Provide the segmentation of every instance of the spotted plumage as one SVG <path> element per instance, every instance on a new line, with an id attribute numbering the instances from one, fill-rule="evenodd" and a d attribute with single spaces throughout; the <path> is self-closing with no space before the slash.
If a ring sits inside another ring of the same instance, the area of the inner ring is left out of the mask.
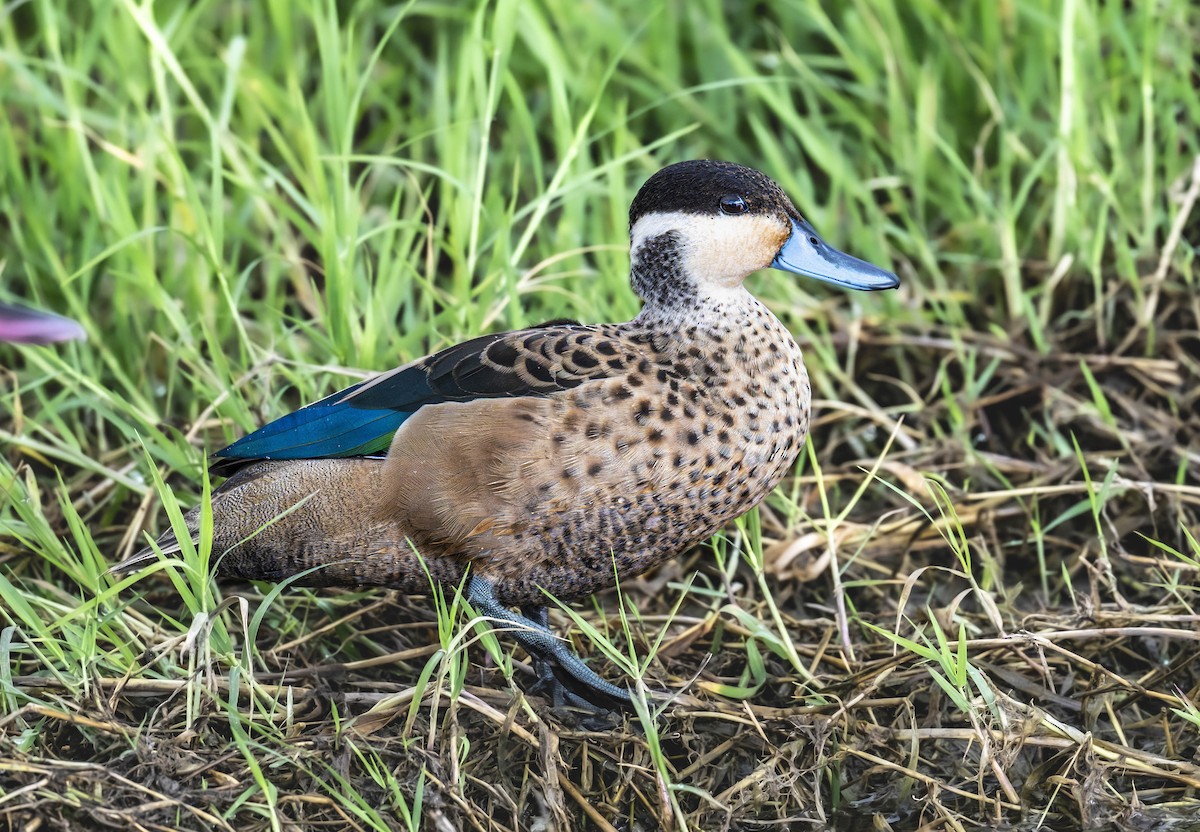
<path id="1" fill-rule="evenodd" d="M 555 662 L 582 691 L 622 699 L 624 691 L 600 680 L 535 621 L 505 609 L 542 607 L 546 591 L 565 601 L 594 592 L 646 570 L 711 534 L 761 501 L 783 478 L 800 451 L 808 427 L 810 390 L 799 347 L 780 321 L 741 285 L 750 272 L 771 266 L 858 288 L 876 289 L 896 286 L 896 277 L 823 244 L 776 183 L 759 172 L 727 163 L 697 161 L 670 166 L 648 179 L 630 208 L 631 282 L 645 306 L 628 324 L 583 325 L 564 322 L 473 339 L 347 389 L 271 423 L 218 453 L 214 472 L 230 476 L 213 496 L 214 551 L 225 553 L 218 571 L 235 577 L 277 580 L 311 570 L 302 580 L 310 585 L 381 586 L 422 593 L 429 578 L 455 584 L 469 571 L 469 595 L 489 616 L 542 629 L 518 637 L 537 657 Z M 116 568 L 131 568 L 155 556 L 147 550 Z"/>

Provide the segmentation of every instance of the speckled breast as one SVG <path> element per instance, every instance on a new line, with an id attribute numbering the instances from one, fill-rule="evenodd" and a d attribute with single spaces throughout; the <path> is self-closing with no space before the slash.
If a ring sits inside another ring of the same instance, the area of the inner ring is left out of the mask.
<path id="1" fill-rule="evenodd" d="M 654 338 L 654 359 L 630 376 L 582 386 L 557 402 L 550 438 L 558 465 L 553 480 L 530 485 L 548 497 L 524 515 L 517 531 L 528 552 L 517 570 L 512 559 L 486 570 L 500 579 L 497 591 L 510 603 L 534 603 L 543 597 L 541 587 L 564 599 L 582 596 L 613 584 L 614 569 L 623 579 L 635 576 L 708 536 L 759 503 L 782 480 L 802 448 L 808 427 L 810 390 L 799 347 L 778 320 L 756 301 L 748 325 L 684 328 L 669 340 Z"/>

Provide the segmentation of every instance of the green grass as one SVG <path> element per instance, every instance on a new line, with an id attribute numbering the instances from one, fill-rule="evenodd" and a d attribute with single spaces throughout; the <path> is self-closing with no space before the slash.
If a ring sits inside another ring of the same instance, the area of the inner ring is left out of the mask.
<path id="1" fill-rule="evenodd" d="M 1194 161 L 1200 153 L 1196 15 L 1184 0 L 1126 4 L 1069 0 L 731 3 L 415 2 L 393 5 L 321 2 L 27 2 L 0 9 L 0 300 L 24 299 L 81 320 L 87 343 L 0 350 L 0 813 L 18 826 L 40 811 L 75 821 L 273 830 L 323 821 L 369 828 L 607 828 L 661 822 L 666 828 L 748 828 L 751 819 L 889 816 L 895 828 L 1028 816 L 1061 826 L 1103 820 L 1137 793 L 1143 805 L 1182 805 L 1200 780 L 1184 750 L 1197 744 L 1195 630 L 1200 425 Z M 205 544 L 147 575 L 113 581 L 104 570 L 204 498 L 206 454 L 300 404 L 467 336 L 559 318 L 624 321 L 638 309 L 627 282 L 626 210 L 641 181 L 664 164 L 694 156 L 738 160 L 774 175 L 832 244 L 897 269 L 904 287 L 882 296 L 843 296 L 771 271 L 749 282 L 802 340 L 817 402 L 811 456 L 758 514 L 659 572 L 555 618 L 596 656 L 609 679 L 635 667 L 652 689 L 686 690 L 670 708 L 593 731 L 561 722 L 504 682 L 525 664 L 503 636 L 478 649 L 455 602 L 212 583 Z"/>

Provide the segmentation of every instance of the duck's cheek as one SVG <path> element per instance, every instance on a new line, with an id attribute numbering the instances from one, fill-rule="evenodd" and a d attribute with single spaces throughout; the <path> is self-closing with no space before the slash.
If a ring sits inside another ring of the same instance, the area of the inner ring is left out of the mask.
<path id="1" fill-rule="evenodd" d="M 725 288 L 738 287 L 750 273 L 769 267 L 790 231 L 783 223 L 772 217 L 742 215 L 709 217 L 696 221 L 685 238 L 686 268 L 698 285 Z"/>

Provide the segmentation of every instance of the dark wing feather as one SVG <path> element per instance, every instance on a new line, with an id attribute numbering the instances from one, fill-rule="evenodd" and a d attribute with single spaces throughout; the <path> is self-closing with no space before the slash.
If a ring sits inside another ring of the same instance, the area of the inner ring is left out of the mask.
<path id="1" fill-rule="evenodd" d="M 548 327 L 483 336 L 457 345 L 334 394 L 272 422 L 216 453 L 213 473 L 228 474 L 248 461 L 262 459 L 302 459 L 368 456 L 385 453 L 398 427 L 416 411 L 428 404 L 498 397 L 546 396 L 598 378 L 605 378 L 624 372 L 628 347 L 588 326 L 556 325 Z"/>

